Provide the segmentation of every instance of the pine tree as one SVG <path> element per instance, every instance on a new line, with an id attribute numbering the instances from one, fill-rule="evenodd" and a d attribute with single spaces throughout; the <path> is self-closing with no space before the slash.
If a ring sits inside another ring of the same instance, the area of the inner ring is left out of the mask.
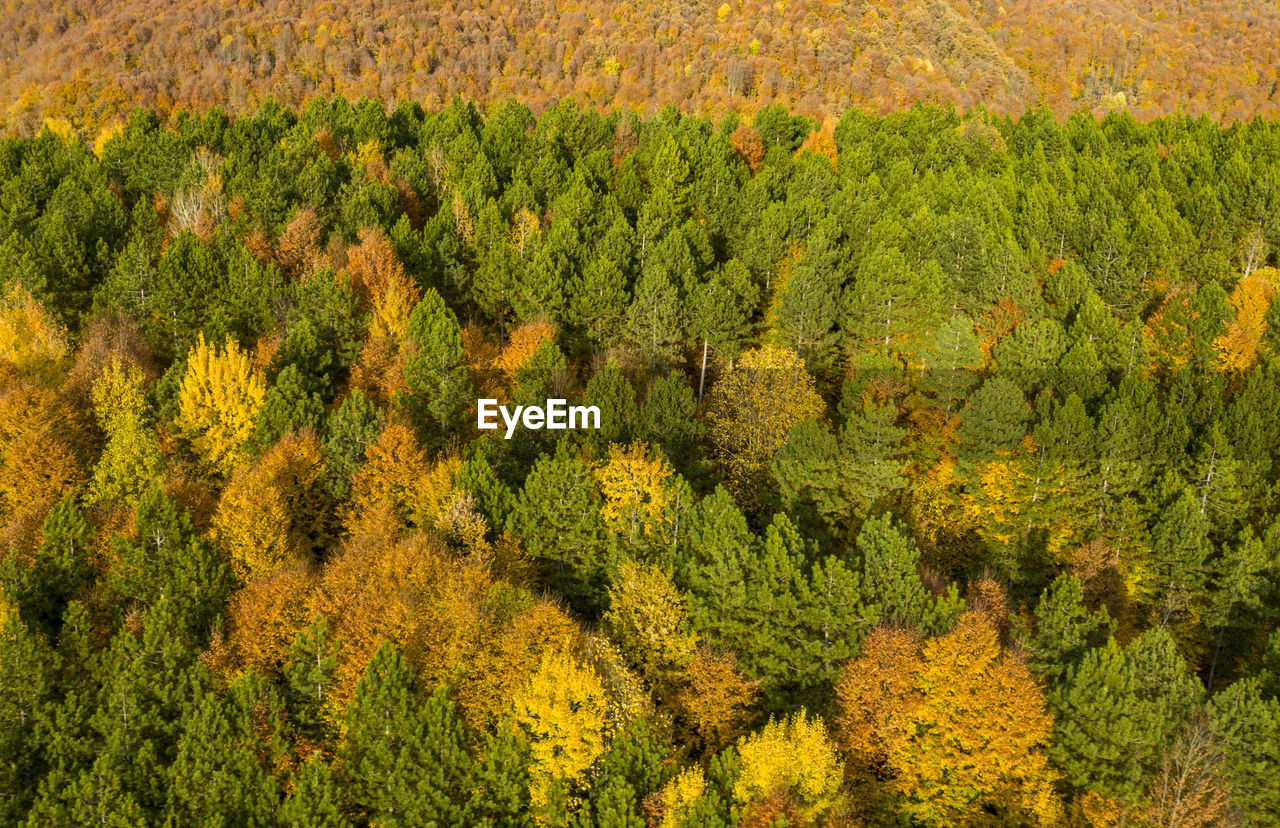
<path id="1" fill-rule="evenodd" d="M 40 825 L 100 825 L 106 828 L 128 828 L 147 823 L 148 812 L 126 788 L 120 776 L 105 759 L 99 759 L 92 767 L 67 780 L 65 787 L 44 787 L 40 797 L 30 811 L 24 824 L 33 827 Z"/>
<path id="2" fill-rule="evenodd" d="M 921 372 L 919 384 L 922 389 L 932 393 L 946 412 L 950 412 L 963 403 L 971 391 L 980 381 L 979 370 L 985 361 L 978 338 L 973 331 L 973 321 L 965 315 L 955 315 L 940 326 L 921 354 Z"/>
<path id="3" fill-rule="evenodd" d="M 695 416 L 697 403 L 692 390 L 678 374 L 654 379 L 639 410 L 635 423 L 635 435 L 663 451 L 669 461 L 687 474 L 698 468 L 701 460 L 701 445 L 704 429 L 701 419 Z"/>
<path id="4" fill-rule="evenodd" d="M 845 473 L 842 486 L 846 500 L 852 508 L 854 519 L 860 519 L 906 485 L 903 441 L 907 434 L 906 430 L 895 425 L 899 413 L 892 401 L 878 402 L 865 395 L 859 400 L 851 399 L 847 390 L 842 406 L 845 423 L 840 435 L 841 460 Z"/>
<path id="5" fill-rule="evenodd" d="M 353 474 L 363 461 L 366 449 L 375 442 L 382 430 L 381 412 L 357 389 L 325 419 L 323 440 L 325 459 L 331 474 L 326 483 L 329 493 L 338 499 L 343 499 L 350 494 L 350 481 Z"/>
<path id="6" fill-rule="evenodd" d="M 635 286 L 632 301 L 628 309 L 624 335 L 626 341 L 652 368 L 664 369 L 674 360 L 685 337 L 685 317 L 677 287 L 664 270 L 654 267 L 643 271 Z"/>
<path id="7" fill-rule="evenodd" d="M 281 804 L 276 815 L 276 822 L 284 828 L 345 828 L 351 824 L 342 814 L 340 793 L 332 774 L 319 753 L 312 755 L 294 774 L 292 792 Z"/>
<path id="8" fill-rule="evenodd" d="M 155 488 L 138 501 L 134 519 L 137 534 L 131 539 L 117 538 L 114 551 L 119 561 L 108 582 L 113 594 L 148 608 L 162 604 L 171 615 L 174 632 L 192 643 L 206 641 L 214 618 L 220 613 L 231 584 L 230 574 L 209 544 L 195 535 L 189 514 L 181 511 L 167 496 Z"/>
<path id="9" fill-rule="evenodd" d="M 336 751 L 337 774 L 351 815 L 384 825 L 460 824 L 466 820 L 467 785 L 471 762 L 464 745 L 469 737 L 442 687 L 424 703 L 419 700 L 407 663 L 388 643 L 377 651 L 359 684 L 347 715 L 345 734 Z"/>
<path id="10" fill-rule="evenodd" d="M 591 435 L 602 442 L 625 444 L 632 439 L 638 413 L 634 389 L 615 360 L 611 359 L 604 368 L 596 372 L 587 383 L 584 396 L 588 403 L 599 407 L 601 413 L 600 428 Z"/>
<path id="11" fill-rule="evenodd" d="M 949 628 L 963 609 L 963 602 L 957 597 L 954 587 L 948 595 L 930 599 L 925 591 L 919 575 L 919 551 L 914 541 L 896 525 L 890 514 L 868 519 L 862 526 L 857 537 L 856 549 L 861 560 L 861 572 L 868 604 L 878 608 L 878 619 L 883 623 L 911 625 L 926 634 L 938 634 Z"/>
<path id="12" fill-rule="evenodd" d="M 318 745 L 332 735 L 332 719 L 337 660 L 337 644 L 331 640 L 328 626 L 323 617 L 317 616 L 310 627 L 299 632 L 289 648 L 288 659 L 283 670 L 283 698 L 292 722 L 302 736 Z"/>
<path id="13" fill-rule="evenodd" d="M 991 459 L 996 452 L 1008 451 L 1025 435 L 1030 413 L 1025 397 L 1019 387 L 1001 374 L 986 380 L 970 398 L 961 415 L 961 423 L 958 435 L 963 447 L 962 456 L 976 462 Z"/>
<path id="14" fill-rule="evenodd" d="M 600 516 L 599 494 L 589 467 L 567 441 L 560 441 L 554 455 L 540 458 L 529 473 L 508 519 L 508 530 L 522 540 L 528 553 L 539 563 L 546 583 L 576 606 L 585 610 L 597 607 L 602 597 L 604 580 L 612 568 L 612 552 L 606 540 L 606 528 Z"/>
<path id="15" fill-rule="evenodd" d="M 1051 691 L 1049 699 L 1056 716 L 1055 732 L 1050 754 L 1067 781 L 1076 790 L 1092 790 L 1136 804 L 1157 771 L 1163 747 L 1201 701 L 1204 692 L 1197 679 L 1186 674 L 1185 665 L 1167 631 L 1156 626 L 1122 649 L 1111 639 L 1105 646 L 1088 652 L 1079 666 L 1071 669 L 1061 686 Z"/>
<path id="16" fill-rule="evenodd" d="M 1174 622 L 1183 623 L 1198 616 L 1206 595 L 1209 561 L 1213 548 L 1208 536 L 1209 526 L 1204 514 L 1200 511 L 1193 491 L 1188 488 L 1183 490 L 1161 513 L 1151 535 L 1152 609 L 1155 620 L 1163 626 Z"/>
<path id="17" fill-rule="evenodd" d="M 1216 732 L 1226 745 L 1226 777 L 1230 787 L 1231 800 L 1251 825 L 1268 826 L 1280 824 L 1280 794 L 1274 782 L 1280 766 L 1274 747 L 1280 740 L 1280 701 L 1263 693 L 1255 679 L 1243 679 L 1233 684 L 1212 698 L 1209 708 Z"/>
<path id="18" fill-rule="evenodd" d="M 750 332 L 750 320 L 758 300 L 758 289 L 746 267 L 734 258 L 717 268 L 708 278 L 685 287 L 690 306 L 689 313 L 689 333 L 695 343 L 700 339 L 705 349 L 714 349 L 721 358 L 731 361 L 739 356 L 743 341 Z"/>
<path id="19" fill-rule="evenodd" d="M 837 326 L 840 293 L 845 279 L 844 266 L 847 254 L 841 247 L 835 222 L 830 220 L 815 229 L 809 238 L 807 248 L 792 272 L 777 284 L 768 316 L 772 339 L 777 345 L 796 351 L 813 373 L 824 373 L 834 366 L 841 337 Z"/>
<path id="20" fill-rule="evenodd" d="M 468 809 L 477 826 L 484 828 L 528 828 L 535 824 L 531 813 L 530 790 L 530 746 L 523 732 L 508 723 L 501 723 L 494 733 L 487 734 L 472 770 L 471 783 L 472 794 Z"/>
<path id="21" fill-rule="evenodd" d="M 39 747 L 38 721 L 51 719 L 58 694 L 57 672 L 60 665 L 56 655 L 42 638 L 31 633 L 20 617 L 19 608 L 5 590 L 0 590 L 0 726 L 0 787 L 8 794 L 0 799 L 0 815 L 11 824 L 16 824 L 31 802 L 35 782 L 43 771 L 51 752 Z"/>
<path id="22" fill-rule="evenodd" d="M 464 361 L 460 327 L 453 313 L 434 290 L 427 290 L 409 315 L 405 337 L 408 356 L 404 368 L 404 378 L 409 394 L 409 407 L 420 426 L 439 431 L 444 437 L 458 425 L 461 411 L 471 393 L 470 380 Z"/>
<path id="23" fill-rule="evenodd" d="M 1083 588 L 1075 575 L 1060 575 L 1045 590 L 1036 607 L 1030 629 L 1024 628 L 1020 635 L 1021 643 L 1027 652 L 1029 666 L 1045 679 L 1050 686 L 1056 686 L 1067 676 L 1071 669 L 1080 663 L 1088 652 L 1100 646 L 1114 632 L 1115 626 L 1105 606 L 1091 612 L 1084 604 Z"/>
<path id="24" fill-rule="evenodd" d="M 261 764 L 255 748 L 260 737 L 253 720 L 259 706 L 269 706 L 273 700 L 265 696 L 259 679 L 250 677 L 237 682 L 222 700 L 214 693 L 205 694 L 185 722 L 173 762 L 166 770 L 169 783 L 167 817 L 176 824 L 217 823 L 251 826 L 271 826 L 280 795 L 278 785 Z"/>
<path id="25" fill-rule="evenodd" d="M 621 333 L 629 304 L 625 275 L 618 265 L 602 255 L 588 264 L 581 273 L 572 275 L 566 287 L 569 320 L 582 331 L 589 343 L 595 347 L 607 346 L 616 342 Z"/>

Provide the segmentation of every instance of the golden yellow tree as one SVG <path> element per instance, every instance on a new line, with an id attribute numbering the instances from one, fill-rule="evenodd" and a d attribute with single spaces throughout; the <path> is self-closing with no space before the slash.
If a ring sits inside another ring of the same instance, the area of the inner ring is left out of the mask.
<path id="1" fill-rule="evenodd" d="M 404 367 L 406 356 L 402 351 L 410 315 L 421 297 L 421 290 L 408 276 L 386 237 L 376 229 L 367 228 L 361 231 L 359 244 L 349 250 L 345 274 L 360 301 L 361 308 L 371 313 L 367 339 L 356 364 L 352 369 L 352 384 L 380 403 L 389 403 L 405 388 Z"/>
<path id="2" fill-rule="evenodd" d="M 965 823 L 994 811 L 1022 821 L 1051 826 L 1060 820 L 1062 810 L 1053 789 L 1055 777 L 1046 755 L 1053 724 L 1041 690 L 1025 664 L 1018 658 L 1002 652 L 995 627 L 986 615 L 972 612 L 962 615 L 954 631 L 924 643 L 914 689 L 919 699 L 887 724 L 888 763 L 895 775 L 893 785 L 903 798 L 904 810 L 923 823 Z"/>
<path id="3" fill-rule="evenodd" d="M 302 566 L 256 579 L 231 596 L 227 606 L 225 631 L 216 637 L 204 659 L 211 668 L 225 677 L 235 677 L 251 670 L 263 675 L 278 672 L 284 665 L 290 645 L 299 631 L 311 623 L 311 595 L 316 587 L 317 577 Z"/>
<path id="4" fill-rule="evenodd" d="M 1224 369 L 1234 372 L 1246 372 L 1256 363 L 1260 346 L 1267 327 L 1266 316 L 1280 280 L 1280 272 L 1273 268 L 1262 268 L 1240 281 L 1229 296 L 1229 302 L 1234 311 L 1234 318 L 1227 330 L 1216 338 L 1215 343 Z"/>
<path id="5" fill-rule="evenodd" d="M 229 338 L 221 348 L 207 344 L 202 334 L 188 357 L 187 369 L 180 387 L 177 426 L 199 456 L 218 473 L 227 474 L 246 457 L 245 448 L 254 430 L 256 416 L 265 399 L 266 385 L 260 373 L 253 368 L 251 357 Z"/>
<path id="6" fill-rule="evenodd" d="M 352 478 L 352 499 L 345 511 L 344 524 L 351 531 L 368 511 L 387 508 L 397 519 L 400 527 L 433 525 L 442 508 L 449 502 L 454 489 L 454 478 L 461 462 L 455 457 L 446 457 L 433 464 L 428 459 L 408 424 L 397 418 L 392 418 L 385 426 L 378 439 L 367 451 L 365 462 Z"/>
<path id="7" fill-rule="evenodd" d="M 836 687 L 838 712 L 834 721 L 836 736 L 853 761 L 855 770 L 876 776 L 884 776 L 890 760 L 887 738 L 899 729 L 899 720 L 918 703 L 919 694 L 915 683 L 921 667 L 919 635 L 913 630 L 891 627 L 876 627 L 864 642 L 860 656 L 848 666 Z"/>
<path id="8" fill-rule="evenodd" d="M 789 349 L 767 346 L 745 354 L 737 365 L 731 368 L 711 390 L 707 415 L 716 456 L 728 472 L 730 485 L 741 498 L 753 499 L 753 489 L 769 459 L 784 444 L 792 427 L 806 419 L 818 417 L 824 410 L 824 404 L 798 355 Z"/>
<path id="9" fill-rule="evenodd" d="M 20 283 L 12 282 L 0 296 L 0 360 L 8 361 L 20 371 L 41 383 L 49 384 L 59 377 L 65 368 L 69 347 L 66 331 Z"/>
<path id="10" fill-rule="evenodd" d="M 311 432 L 289 435 L 275 445 L 252 467 L 242 469 L 234 475 L 221 496 L 212 521 L 214 540 L 227 551 L 237 576 L 245 582 L 289 568 L 305 567 L 313 563 L 315 550 L 323 546 L 326 540 L 323 528 L 326 507 L 321 490 L 325 469 L 318 440 Z"/>
<path id="11" fill-rule="evenodd" d="M 758 693 L 758 683 L 743 676 L 732 654 L 716 654 L 704 646 L 695 654 L 686 667 L 684 682 L 675 697 L 675 707 L 686 724 L 698 737 L 708 752 L 715 752 L 732 743 L 744 733 L 750 721 L 750 711 Z"/>
<path id="12" fill-rule="evenodd" d="M 533 803 L 538 806 L 545 804 L 553 781 L 577 779 L 607 747 L 608 726 L 607 717 L 609 702 L 603 685 L 595 672 L 566 654 L 548 653 L 526 685 L 515 694 L 511 704 L 513 721 L 530 737 L 533 763 L 531 770 L 531 794 Z"/>
<path id="13" fill-rule="evenodd" d="M 493 367 L 503 378 L 510 393 L 518 395 L 519 389 L 517 379 L 518 372 L 546 341 L 555 342 L 555 325 L 546 321 L 531 321 L 523 324 L 513 330 L 505 346 L 493 361 Z"/>
<path id="14" fill-rule="evenodd" d="M 652 537 L 660 528 L 665 509 L 670 499 L 665 485 L 673 472 L 661 454 L 652 455 L 646 442 L 637 441 L 626 447 L 609 445 L 607 462 L 595 470 L 594 474 L 599 482 L 604 499 L 601 516 L 612 531 L 634 544 L 644 537 Z"/>
<path id="15" fill-rule="evenodd" d="M 812 821 L 835 803 L 843 772 L 843 766 L 820 718 L 810 716 L 802 709 L 783 720 L 770 720 L 760 732 L 745 737 L 737 744 L 742 769 L 734 787 L 734 797 L 744 806 L 760 802 L 774 794 L 781 794 L 795 803 L 803 820 Z"/>
<path id="16" fill-rule="evenodd" d="M 130 505 L 162 476 L 163 464 L 159 442 L 154 432 L 146 423 L 145 374 L 133 364 L 126 367 L 117 359 L 113 359 L 94 384 L 92 391 L 94 413 L 101 429 L 107 436 L 107 441 L 93 474 L 87 501 L 96 504 L 118 501 Z"/>

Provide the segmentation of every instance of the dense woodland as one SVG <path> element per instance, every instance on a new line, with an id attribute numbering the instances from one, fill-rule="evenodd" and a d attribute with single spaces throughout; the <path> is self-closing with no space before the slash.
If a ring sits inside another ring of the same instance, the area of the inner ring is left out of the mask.
<path id="1" fill-rule="evenodd" d="M 650 118 L 557 105 L 536 117 L 523 104 L 353 105 L 338 97 L 292 112 L 270 102 L 250 117 L 135 110 L 121 130 L 94 142 L 58 128 L 0 141 L 0 799 L 0 823 L 34 825 L 438 826 L 1280 825 L 1280 306 L 1274 245 L 1280 240 L 1280 124 L 1078 114 L 1061 123 L 1042 108 L 1015 119 L 924 106 L 880 118 L 854 110 L 826 126 L 778 107 L 716 122 L 667 109 Z M 602 408 L 599 431 L 477 431 L 477 396 L 518 404 L 560 397 Z"/>
<path id="2" fill-rule="evenodd" d="M 202 0 L 6 0 L 0 36 L 0 128 L 32 135 L 47 117 L 68 121 L 84 133 L 112 128 L 135 105 L 154 107 L 165 117 L 172 108 L 222 106 L 233 114 L 251 114 L 270 95 L 285 106 L 300 107 L 315 96 L 422 101 L 430 109 L 444 108 L 456 93 L 481 102 L 518 100 L 540 113 L 566 96 L 585 106 L 634 109 L 651 116 L 667 103 L 716 118 L 777 103 L 808 115 L 838 114 L 851 105 L 883 113 L 919 102 L 989 107 L 1014 116 L 1042 103 L 1062 118 L 1079 109 L 1130 111 L 1142 120 L 1166 114 L 1208 115 L 1221 121 L 1280 114 L 1280 7 L 1272 0 L 729 0 L 724 3 L 656 0 L 610 4 L 577 0 L 510 2 L 503 0 L 353 0 L 242 2 Z"/>

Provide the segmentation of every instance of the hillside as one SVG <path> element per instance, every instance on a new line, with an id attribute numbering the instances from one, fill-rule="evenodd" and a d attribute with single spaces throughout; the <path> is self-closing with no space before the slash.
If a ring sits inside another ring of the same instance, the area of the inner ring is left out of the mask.
<path id="1" fill-rule="evenodd" d="M 191 0 L 32 2 L 8 0 L 0 41 L 0 123 L 7 130 L 32 130 L 46 117 L 65 118 L 82 130 L 94 131 L 134 105 L 198 108 L 219 104 L 234 113 L 254 110 L 267 95 L 296 107 L 315 95 L 417 100 L 434 108 L 458 94 L 480 101 L 514 98 L 538 110 L 567 95 L 594 106 L 655 111 L 668 103 L 712 115 L 780 102 L 809 114 L 835 114 L 853 105 L 883 113 L 923 100 L 1018 114 L 1041 101 L 1061 116 L 1077 109 L 1127 108 L 1142 119 L 1180 111 L 1225 120 L 1277 114 L 1280 8 L 1247 0 L 1005 0 L 866 0 L 855 2 L 737 0 L 722 5 L 654 0 L 618 4 L 605 16 L 599 3 L 462 0 L 425 4 L 392 0 L 244 3 Z"/>

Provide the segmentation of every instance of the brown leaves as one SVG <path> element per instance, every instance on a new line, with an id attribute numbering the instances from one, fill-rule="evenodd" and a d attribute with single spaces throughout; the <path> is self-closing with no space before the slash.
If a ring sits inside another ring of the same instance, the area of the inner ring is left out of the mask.
<path id="1" fill-rule="evenodd" d="M 685 681 L 675 696 L 675 706 L 708 753 L 715 752 L 732 743 L 745 732 L 750 723 L 750 711 L 756 699 L 758 683 L 747 679 L 740 671 L 732 654 L 719 655 L 704 647 L 697 652 L 687 667 Z"/>

